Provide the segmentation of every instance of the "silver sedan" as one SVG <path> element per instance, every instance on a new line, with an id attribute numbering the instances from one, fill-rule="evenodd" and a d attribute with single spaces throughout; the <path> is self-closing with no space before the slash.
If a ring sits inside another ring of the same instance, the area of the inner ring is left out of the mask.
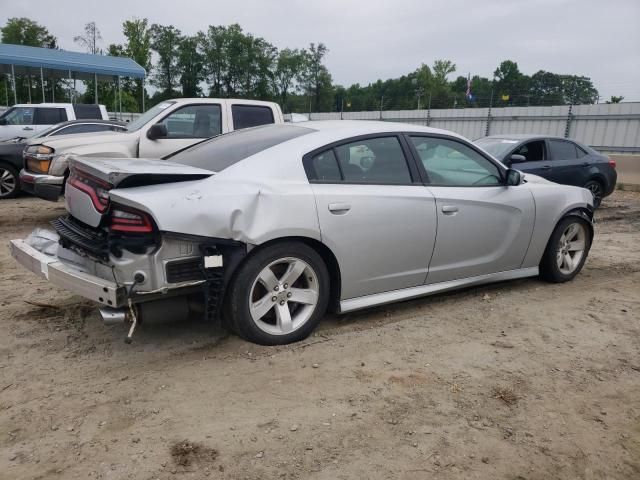
<path id="1" fill-rule="evenodd" d="M 67 215 L 53 222 L 55 231 L 36 230 L 28 239 L 11 241 L 13 256 L 26 267 L 57 285 L 100 303 L 104 319 L 131 322 L 129 340 L 139 319 L 167 316 L 176 319 L 197 315 L 210 319 L 220 317 L 229 328 L 249 341 L 271 345 L 299 341 L 311 333 L 328 309 L 341 313 L 478 284 L 540 275 L 553 283 L 571 280 L 583 267 L 592 242 L 592 196 L 587 189 L 556 184 L 508 168 L 455 133 L 419 126 L 378 122 L 328 121 L 258 127 L 213 138 L 161 160 L 73 158 L 66 193 Z"/>

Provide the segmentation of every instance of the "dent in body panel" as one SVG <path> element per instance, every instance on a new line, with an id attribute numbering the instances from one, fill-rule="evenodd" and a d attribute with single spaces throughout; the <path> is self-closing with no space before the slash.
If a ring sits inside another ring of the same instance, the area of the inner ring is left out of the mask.
<path id="1" fill-rule="evenodd" d="M 227 239 L 255 245 L 259 245 L 276 238 L 295 236 L 302 236 L 319 240 L 320 236 L 314 198 L 309 184 L 302 182 L 273 182 L 268 184 L 249 180 L 234 180 L 216 181 L 220 178 L 216 176 L 201 180 L 123 189 L 110 191 L 110 197 L 114 202 L 131 206 L 150 213 L 160 230 L 206 237 Z"/>

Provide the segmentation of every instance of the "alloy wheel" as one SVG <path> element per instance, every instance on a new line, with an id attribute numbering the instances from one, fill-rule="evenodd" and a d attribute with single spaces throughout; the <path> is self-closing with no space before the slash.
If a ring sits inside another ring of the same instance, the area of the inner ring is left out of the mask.
<path id="1" fill-rule="evenodd" d="M 314 269 L 306 262 L 296 257 L 285 257 L 274 261 L 262 269 L 252 285 L 249 297 L 249 309 L 251 317 L 256 326 L 268 334 L 277 335 L 286 335 L 301 328 L 311 317 L 316 307 L 319 297 L 319 286 L 318 277 Z"/>
<path id="2" fill-rule="evenodd" d="M 587 234 L 585 226 L 582 223 L 576 222 L 568 225 L 559 240 L 556 258 L 558 268 L 563 275 L 568 275 L 574 272 L 580 264 L 585 252 Z"/>
<path id="3" fill-rule="evenodd" d="M 9 196 L 15 191 L 17 184 L 17 180 L 11 171 L 5 168 L 0 167 L 0 198 Z"/>

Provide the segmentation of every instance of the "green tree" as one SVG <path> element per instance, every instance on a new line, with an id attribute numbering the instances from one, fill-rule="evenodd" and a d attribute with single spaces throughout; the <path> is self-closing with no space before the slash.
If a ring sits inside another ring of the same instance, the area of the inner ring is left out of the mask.
<path id="1" fill-rule="evenodd" d="M 202 91 L 199 84 L 203 79 L 203 57 L 198 51 L 198 41 L 196 37 L 183 37 L 178 47 L 178 61 L 177 66 L 181 72 L 180 83 L 183 97 L 198 97 L 202 95 Z"/>
<path id="2" fill-rule="evenodd" d="M 275 96 L 283 107 L 287 107 L 288 97 L 290 92 L 296 88 L 296 79 L 300 76 L 305 64 L 305 53 L 297 49 L 292 50 L 287 47 L 278 53 L 275 65 L 275 69 L 273 75 L 273 85 Z"/>
<path id="3" fill-rule="evenodd" d="M 517 63 L 510 60 L 505 60 L 499 65 L 494 74 L 496 90 L 497 96 L 494 96 L 494 105 L 527 105 L 530 101 L 529 88 L 530 78 L 520 72 Z"/>
<path id="4" fill-rule="evenodd" d="M 301 73 L 300 77 L 300 81 L 303 86 L 305 93 L 311 100 L 311 109 L 314 111 L 328 110 L 334 104 L 332 96 L 332 78 L 326 67 L 322 62 L 328 50 L 322 42 L 317 44 L 311 43 L 308 50 L 305 53 L 305 67 Z"/>
<path id="5" fill-rule="evenodd" d="M 563 91 L 563 84 L 561 76 L 551 72 L 540 70 L 531 76 L 529 95 L 531 94 L 530 105 L 564 105 L 565 101 Z"/>
<path id="6" fill-rule="evenodd" d="M 173 26 L 165 26 L 154 23 L 151 27 L 151 47 L 158 55 L 158 62 L 151 83 L 157 87 L 165 98 L 169 98 L 177 94 L 176 90 L 179 84 L 179 80 L 180 74 L 178 65 L 179 51 L 179 47 L 182 35 L 180 31 Z"/>
<path id="7" fill-rule="evenodd" d="M 148 75 L 151 71 L 152 67 L 151 60 L 151 32 L 147 19 L 138 19 L 134 18 L 123 23 L 123 33 L 126 39 L 124 47 L 127 55 L 146 70 Z M 136 111 L 142 112 L 142 95 L 148 95 L 143 90 L 143 80 L 139 79 L 135 81 L 135 87 L 131 92 L 138 103 L 138 107 Z"/>
<path id="8" fill-rule="evenodd" d="M 620 103 L 624 100 L 624 96 L 612 96 L 609 98 L 611 99 L 606 101 L 607 104 L 616 104 Z"/>
<path id="9" fill-rule="evenodd" d="M 56 37 L 50 34 L 46 27 L 40 25 L 34 21 L 24 17 L 18 18 L 9 18 L 4 27 L 0 28 L 2 43 L 6 43 L 20 45 L 49 48 L 57 48 L 57 41 Z"/>

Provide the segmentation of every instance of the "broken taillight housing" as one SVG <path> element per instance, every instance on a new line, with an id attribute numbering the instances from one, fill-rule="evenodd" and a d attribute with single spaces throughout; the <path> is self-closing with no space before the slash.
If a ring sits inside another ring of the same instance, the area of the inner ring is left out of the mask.
<path id="1" fill-rule="evenodd" d="M 104 181 L 96 178 L 80 170 L 75 169 L 71 169 L 67 182 L 74 187 L 88 194 L 96 210 L 100 213 L 104 213 L 108 207 L 109 201 L 109 190 L 114 186 Z"/>
<path id="2" fill-rule="evenodd" d="M 154 226 L 153 221 L 148 214 L 139 210 L 114 204 L 111 208 L 109 229 L 113 232 L 128 233 L 152 233 L 154 230 Z"/>

